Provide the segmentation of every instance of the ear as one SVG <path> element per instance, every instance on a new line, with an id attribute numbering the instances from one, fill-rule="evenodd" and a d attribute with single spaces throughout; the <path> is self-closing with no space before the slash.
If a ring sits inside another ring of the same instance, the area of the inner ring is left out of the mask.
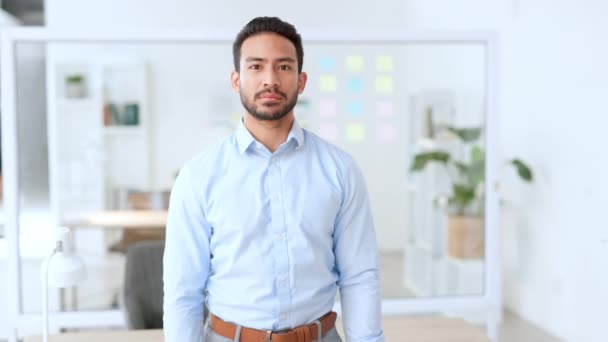
<path id="1" fill-rule="evenodd" d="M 238 92 L 240 91 L 240 77 L 239 73 L 235 70 L 234 69 L 231 73 L 230 77 L 231 79 L 231 85 L 234 91 Z"/>
<path id="2" fill-rule="evenodd" d="M 306 72 L 301 72 L 298 77 L 299 81 L 298 86 L 298 92 L 299 94 L 303 93 L 304 90 L 307 82 L 307 76 Z"/>

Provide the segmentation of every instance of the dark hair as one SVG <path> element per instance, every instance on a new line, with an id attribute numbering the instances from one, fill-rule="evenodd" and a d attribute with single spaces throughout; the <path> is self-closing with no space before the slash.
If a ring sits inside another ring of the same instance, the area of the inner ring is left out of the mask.
<path id="1" fill-rule="evenodd" d="M 295 27 L 291 24 L 281 20 L 277 17 L 258 17 L 248 22 L 238 34 L 233 44 L 233 55 L 235 70 L 240 72 L 239 68 L 241 53 L 241 46 L 246 39 L 252 36 L 263 33 L 275 33 L 291 41 L 295 47 L 297 56 L 298 68 L 298 72 L 301 73 L 303 64 L 303 49 L 301 37 L 297 32 Z"/>

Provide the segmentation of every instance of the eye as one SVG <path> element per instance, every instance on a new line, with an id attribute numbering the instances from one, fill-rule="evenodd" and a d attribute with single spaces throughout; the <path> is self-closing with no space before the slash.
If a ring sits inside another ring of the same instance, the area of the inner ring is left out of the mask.
<path id="1" fill-rule="evenodd" d="M 280 71 L 281 70 L 284 70 L 285 71 L 293 69 L 290 67 L 292 66 L 286 65 L 283 65 L 279 66 Z"/>
<path id="2" fill-rule="evenodd" d="M 249 66 L 249 69 L 254 70 L 260 70 L 261 66 L 258 64 L 253 64 Z"/>

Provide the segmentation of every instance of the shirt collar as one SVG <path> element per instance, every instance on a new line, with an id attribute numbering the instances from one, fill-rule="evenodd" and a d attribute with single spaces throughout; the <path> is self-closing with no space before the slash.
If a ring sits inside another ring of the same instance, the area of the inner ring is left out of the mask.
<path id="1" fill-rule="evenodd" d="M 243 120 L 241 119 L 238 127 L 236 133 L 236 138 L 238 146 L 238 149 L 241 154 L 245 152 L 256 140 L 245 126 Z M 286 140 L 288 143 L 291 139 L 295 140 L 297 145 L 296 148 L 298 148 L 302 146 L 304 142 L 304 137 L 303 130 L 295 118 L 291 129 Z"/>
<path id="2" fill-rule="evenodd" d="M 237 138 L 238 149 L 241 154 L 245 152 L 249 147 L 251 144 L 255 142 L 254 138 L 245 126 L 242 119 L 241 119 L 239 123 L 239 125 L 236 132 L 236 140 Z"/>

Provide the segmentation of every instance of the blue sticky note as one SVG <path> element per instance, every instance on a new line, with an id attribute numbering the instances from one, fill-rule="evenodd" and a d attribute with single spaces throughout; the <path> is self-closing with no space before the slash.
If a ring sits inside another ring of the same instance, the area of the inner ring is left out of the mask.
<path id="1" fill-rule="evenodd" d="M 347 89 L 351 92 L 361 92 L 363 89 L 363 82 L 361 78 L 357 77 L 351 77 L 348 81 Z"/>
<path id="2" fill-rule="evenodd" d="M 324 72 L 334 72 L 336 67 L 337 62 L 335 57 L 327 56 L 325 56 L 321 58 L 320 63 L 321 70 Z"/>
<path id="3" fill-rule="evenodd" d="M 349 101 L 347 105 L 348 114 L 355 117 L 358 117 L 363 115 L 363 106 L 361 102 L 359 101 Z"/>

